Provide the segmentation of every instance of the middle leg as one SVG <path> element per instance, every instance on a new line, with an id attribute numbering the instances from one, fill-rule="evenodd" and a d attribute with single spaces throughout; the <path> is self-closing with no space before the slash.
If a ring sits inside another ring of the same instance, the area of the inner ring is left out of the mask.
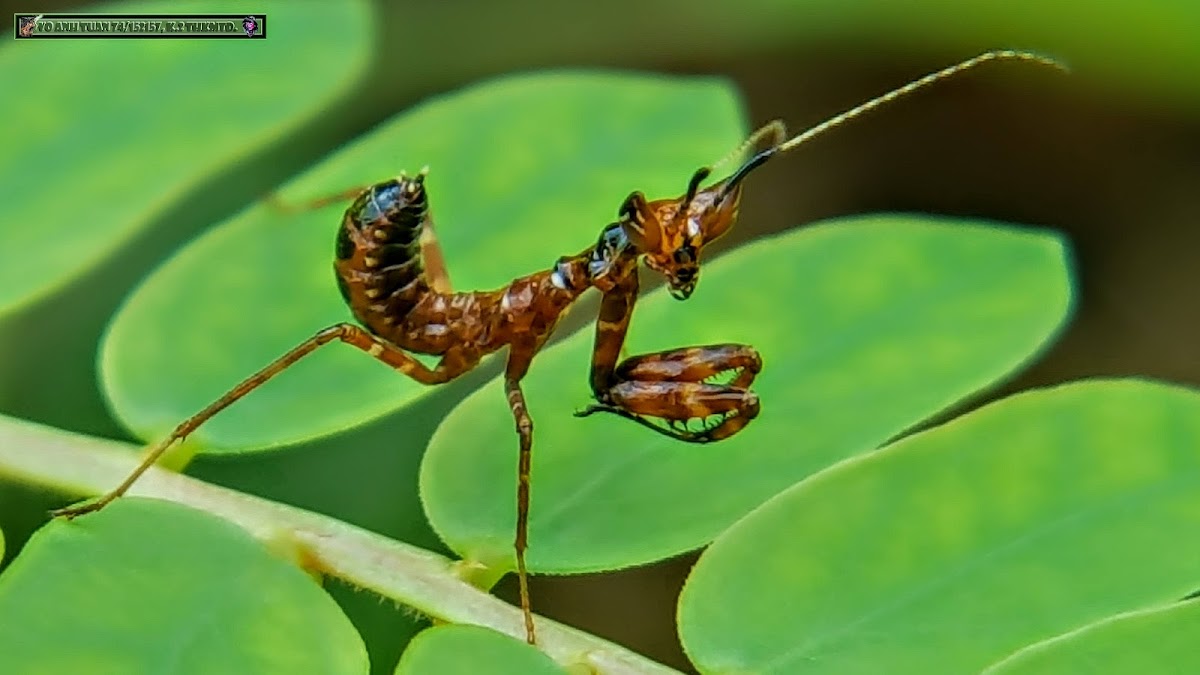
<path id="1" fill-rule="evenodd" d="M 533 422 L 529 414 L 520 382 L 526 373 L 537 349 L 537 344 L 517 342 L 510 345 L 505 374 L 505 390 L 519 439 L 519 449 L 516 521 L 514 544 L 521 607 L 525 625 L 527 643 L 536 645 L 536 635 L 532 612 L 525 555 L 528 543 L 528 520 L 530 497 Z"/>

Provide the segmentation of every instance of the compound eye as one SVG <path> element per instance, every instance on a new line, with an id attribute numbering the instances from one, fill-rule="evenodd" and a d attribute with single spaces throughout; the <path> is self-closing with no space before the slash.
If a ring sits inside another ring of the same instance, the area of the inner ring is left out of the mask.
<path id="1" fill-rule="evenodd" d="M 641 192 L 634 192 L 629 195 L 619 208 L 618 213 L 619 218 L 624 221 L 630 221 L 636 223 L 640 221 L 640 216 L 639 203 L 645 200 Z"/>
<path id="2" fill-rule="evenodd" d="M 635 248 L 645 252 L 656 250 L 660 244 L 661 232 L 657 221 L 652 217 L 647 217 L 647 206 L 643 192 L 634 192 L 623 202 L 618 212 L 620 219 L 619 223 L 628 240 Z"/>

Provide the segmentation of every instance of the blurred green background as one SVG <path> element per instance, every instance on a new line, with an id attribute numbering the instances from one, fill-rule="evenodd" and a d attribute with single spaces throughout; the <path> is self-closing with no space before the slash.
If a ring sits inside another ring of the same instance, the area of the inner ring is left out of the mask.
<path id="1" fill-rule="evenodd" d="M 126 294 L 175 250 L 359 134 L 423 99 L 488 77 L 519 71 L 583 66 L 725 76 L 741 89 L 752 124 L 779 117 L 798 130 L 926 72 L 991 48 L 1027 48 L 1064 59 L 1075 70 L 1071 78 L 1016 65 L 996 65 L 956 79 L 839 130 L 759 172 L 746 194 L 739 226 L 716 246 L 717 253 L 749 240 L 824 217 L 875 211 L 914 211 L 978 217 L 1059 228 L 1072 238 L 1076 259 L 1078 306 L 1075 320 L 1053 350 L 988 398 L 1033 386 L 1098 374 L 1139 374 L 1196 385 L 1200 383 L 1200 307 L 1191 296 L 1200 283 L 1200 188 L 1200 7 L 1188 2 L 1016 2 L 744 0 L 738 3 L 650 0 L 571 4 L 540 0 L 376 3 L 366 72 L 326 89 L 342 92 L 323 111 L 160 205 L 147 226 L 72 281 L 0 320 L 0 413 L 105 437 L 134 440 L 109 414 L 96 381 L 95 358 L 103 328 Z M 415 476 L 421 452 L 441 417 L 496 370 L 494 364 L 419 401 L 402 435 L 387 417 L 347 433 L 281 452 L 195 463 L 188 471 L 203 478 L 327 513 L 422 546 L 439 546 L 420 514 Z M 539 612 L 619 642 L 675 667 L 686 668 L 673 627 L 675 596 L 693 557 L 613 574 L 533 579 Z M 376 672 L 390 672 L 412 623 L 404 613 L 365 594 L 336 587 L 333 592 L 365 635 Z M 0 525 L 7 539 L 6 561 L 63 498 L 0 482 Z M 3 3 L 5 22 L 15 12 L 101 11 L 105 8 L 68 2 Z M 4 205 L 22 199 L 1 185 L 0 228 L 44 228 L 44 222 L 12 222 Z M 61 203 L 45 206 L 75 213 L 72 227 L 87 228 L 86 208 L 64 191 Z M 595 316 L 591 299 L 572 315 L 560 338 Z M 290 5 L 267 1 L 245 9 L 282 16 Z M 22 97 L 21 81 L 8 81 L 6 96 Z M 44 246 L 72 232 L 50 228 Z M 263 48 L 289 40 L 273 30 Z M 79 158 L 94 162 L 85 143 L 76 148 Z M 397 158 L 402 168 L 421 164 L 420 158 Z M 512 598 L 515 590 L 508 579 L 498 592 Z M 89 116 L 86 108 L 49 115 Z M 248 68 L 247 79 L 272 75 Z M 28 77 L 53 78 L 54 72 L 30 72 Z M 8 128 L 11 138 L 36 131 Z M 545 251 L 547 260 L 568 251 Z"/>

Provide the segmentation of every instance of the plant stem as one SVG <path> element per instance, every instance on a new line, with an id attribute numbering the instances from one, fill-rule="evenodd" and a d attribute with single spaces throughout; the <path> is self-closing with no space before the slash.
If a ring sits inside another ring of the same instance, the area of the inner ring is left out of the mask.
<path id="1" fill-rule="evenodd" d="M 206 511 L 236 524 L 275 549 L 284 541 L 299 549 L 304 565 L 417 609 L 440 621 L 484 626 L 523 640 L 525 631 L 519 610 L 462 580 L 454 571 L 455 562 L 442 556 L 315 513 L 213 485 L 154 466 L 134 485 L 128 494 L 163 499 Z M 23 421 L 0 417 L 0 476 L 74 495 L 95 496 L 118 484 L 136 464 L 135 448 L 126 444 L 73 434 Z M 539 647 L 563 666 L 586 666 L 597 673 L 671 673 L 676 672 L 630 651 L 586 633 L 540 617 L 537 621 Z"/>

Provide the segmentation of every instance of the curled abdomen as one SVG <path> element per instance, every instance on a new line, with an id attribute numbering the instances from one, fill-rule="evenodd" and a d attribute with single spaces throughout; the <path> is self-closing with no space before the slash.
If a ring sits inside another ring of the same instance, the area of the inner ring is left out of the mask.
<path id="1" fill-rule="evenodd" d="M 371 186 L 358 197 L 346 212 L 337 236 L 335 270 L 340 290 L 355 316 L 371 331 L 381 335 L 404 318 L 428 291 L 419 241 L 429 216 L 423 173 L 413 178 L 402 177 Z"/>

